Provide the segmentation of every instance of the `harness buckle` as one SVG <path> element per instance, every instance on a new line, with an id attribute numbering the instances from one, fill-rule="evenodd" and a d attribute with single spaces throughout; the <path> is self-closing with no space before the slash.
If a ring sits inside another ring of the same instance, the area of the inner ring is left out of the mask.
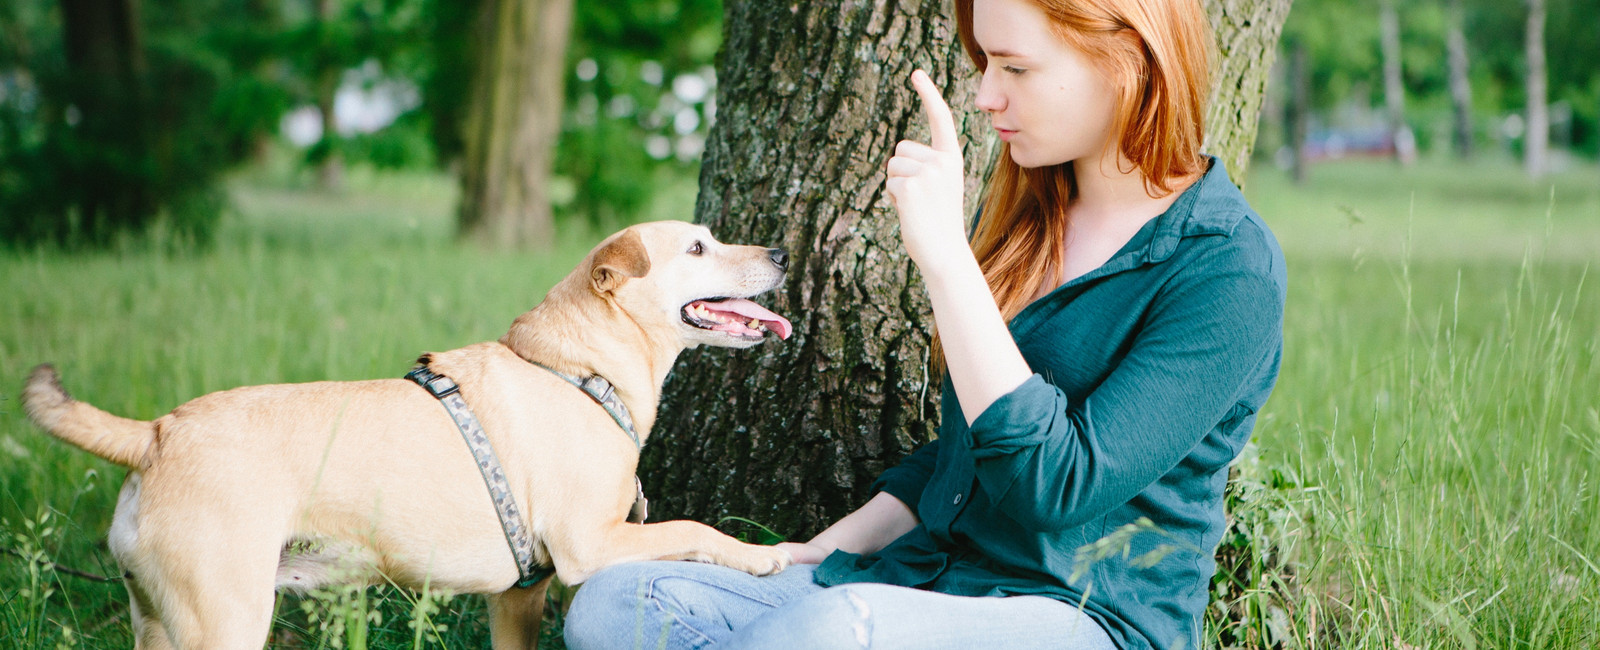
<path id="1" fill-rule="evenodd" d="M 440 375 L 437 375 L 427 380 L 426 388 L 437 398 L 442 399 L 458 392 L 459 392 L 459 387 L 453 380 L 448 377 Z"/>
<path id="2" fill-rule="evenodd" d="M 459 386 L 449 377 L 435 373 L 425 366 L 417 365 L 405 377 L 421 386 L 437 399 L 443 399 L 459 391 Z"/>

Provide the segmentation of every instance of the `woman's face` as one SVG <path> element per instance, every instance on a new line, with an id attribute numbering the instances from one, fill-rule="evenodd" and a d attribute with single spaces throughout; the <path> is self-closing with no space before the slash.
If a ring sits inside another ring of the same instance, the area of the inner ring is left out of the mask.
<path id="1" fill-rule="evenodd" d="M 1001 139 L 1009 143 L 1011 158 L 1023 168 L 1048 166 L 1076 160 L 1098 160 L 1117 142 L 1111 131 L 1115 105 L 1114 89 L 1088 58 L 1053 34 L 1043 12 L 1027 0 L 975 0 L 973 10 L 973 34 L 987 58 L 975 105 L 988 114 Z"/>

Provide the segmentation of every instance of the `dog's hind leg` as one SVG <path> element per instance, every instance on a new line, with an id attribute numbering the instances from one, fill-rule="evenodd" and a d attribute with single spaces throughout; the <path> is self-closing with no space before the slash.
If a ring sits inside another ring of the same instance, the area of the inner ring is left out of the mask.
<path id="1" fill-rule="evenodd" d="M 287 513 L 261 508 L 244 512 L 232 505 L 241 501 L 224 497 L 204 504 L 142 501 L 139 518 L 147 524 L 153 521 L 179 521 L 183 526 L 140 525 L 136 547 L 118 555 L 132 576 L 127 580 L 141 624 L 140 638 L 152 648 L 163 647 L 154 638 L 165 635 L 174 649 L 259 650 L 266 643 L 270 630 L 274 601 L 274 585 Z M 146 498 L 151 484 L 146 476 Z"/>
<path id="2" fill-rule="evenodd" d="M 545 604 L 546 591 L 551 581 L 547 578 L 531 587 L 525 588 L 513 588 L 501 593 L 488 596 L 492 650 L 532 650 L 538 647 L 539 635 Z"/>
<path id="3" fill-rule="evenodd" d="M 168 631 L 160 618 L 147 590 L 142 587 L 137 579 L 130 572 L 124 579 L 127 590 L 129 594 L 132 625 L 135 637 L 135 650 L 172 650 L 174 647 Z"/>
<path id="4" fill-rule="evenodd" d="M 200 549 L 192 547 L 163 549 L 165 558 L 178 561 L 161 561 L 151 572 L 135 569 L 128 581 L 138 646 L 141 650 L 176 649 L 256 650 L 264 646 L 269 634 L 274 601 L 273 578 L 276 567 L 276 556 L 269 556 L 266 562 L 257 561 L 256 552 L 229 556 L 220 549 Z M 246 540 L 230 540 L 226 547 L 236 551 L 255 545 Z"/>

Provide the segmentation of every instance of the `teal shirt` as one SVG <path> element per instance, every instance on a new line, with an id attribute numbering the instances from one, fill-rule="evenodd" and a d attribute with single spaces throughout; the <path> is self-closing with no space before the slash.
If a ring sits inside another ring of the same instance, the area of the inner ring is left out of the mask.
<path id="1" fill-rule="evenodd" d="M 817 583 L 881 582 L 968 596 L 1041 595 L 1079 604 L 1124 648 L 1199 648 L 1203 614 L 1214 569 L 1213 552 L 1225 529 L 1223 497 L 1228 465 L 1247 443 L 1255 418 L 1275 383 L 1281 354 L 1286 277 L 1282 253 L 1273 235 L 1232 183 L 1218 160 L 1207 173 L 1103 265 L 1027 306 L 1008 325 L 1016 343 L 1035 375 L 983 411 L 969 427 L 948 378 L 943 385 L 940 435 L 881 476 L 874 487 L 907 503 L 920 517 L 920 525 L 871 556 L 835 552 L 816 570 Z M 1073 582 L 1075 552 L 1144 517 L 1162 531 L 1134 534 L 1123 552 L 1095 562 Z M 1152 566 L 1135 566 L 1140 556 L 1164 546 L 1171 549 Z"/>

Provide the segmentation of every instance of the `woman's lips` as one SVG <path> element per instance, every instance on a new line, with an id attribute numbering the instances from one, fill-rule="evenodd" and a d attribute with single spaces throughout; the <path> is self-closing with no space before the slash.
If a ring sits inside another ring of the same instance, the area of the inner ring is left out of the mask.
<path id="1" fill-rule="evenodd" d="M 1009 142 L 1017 132 L 1016 130 L 1010 130 L 996 127 L 1000 138 L 1002 141 Z"/>

